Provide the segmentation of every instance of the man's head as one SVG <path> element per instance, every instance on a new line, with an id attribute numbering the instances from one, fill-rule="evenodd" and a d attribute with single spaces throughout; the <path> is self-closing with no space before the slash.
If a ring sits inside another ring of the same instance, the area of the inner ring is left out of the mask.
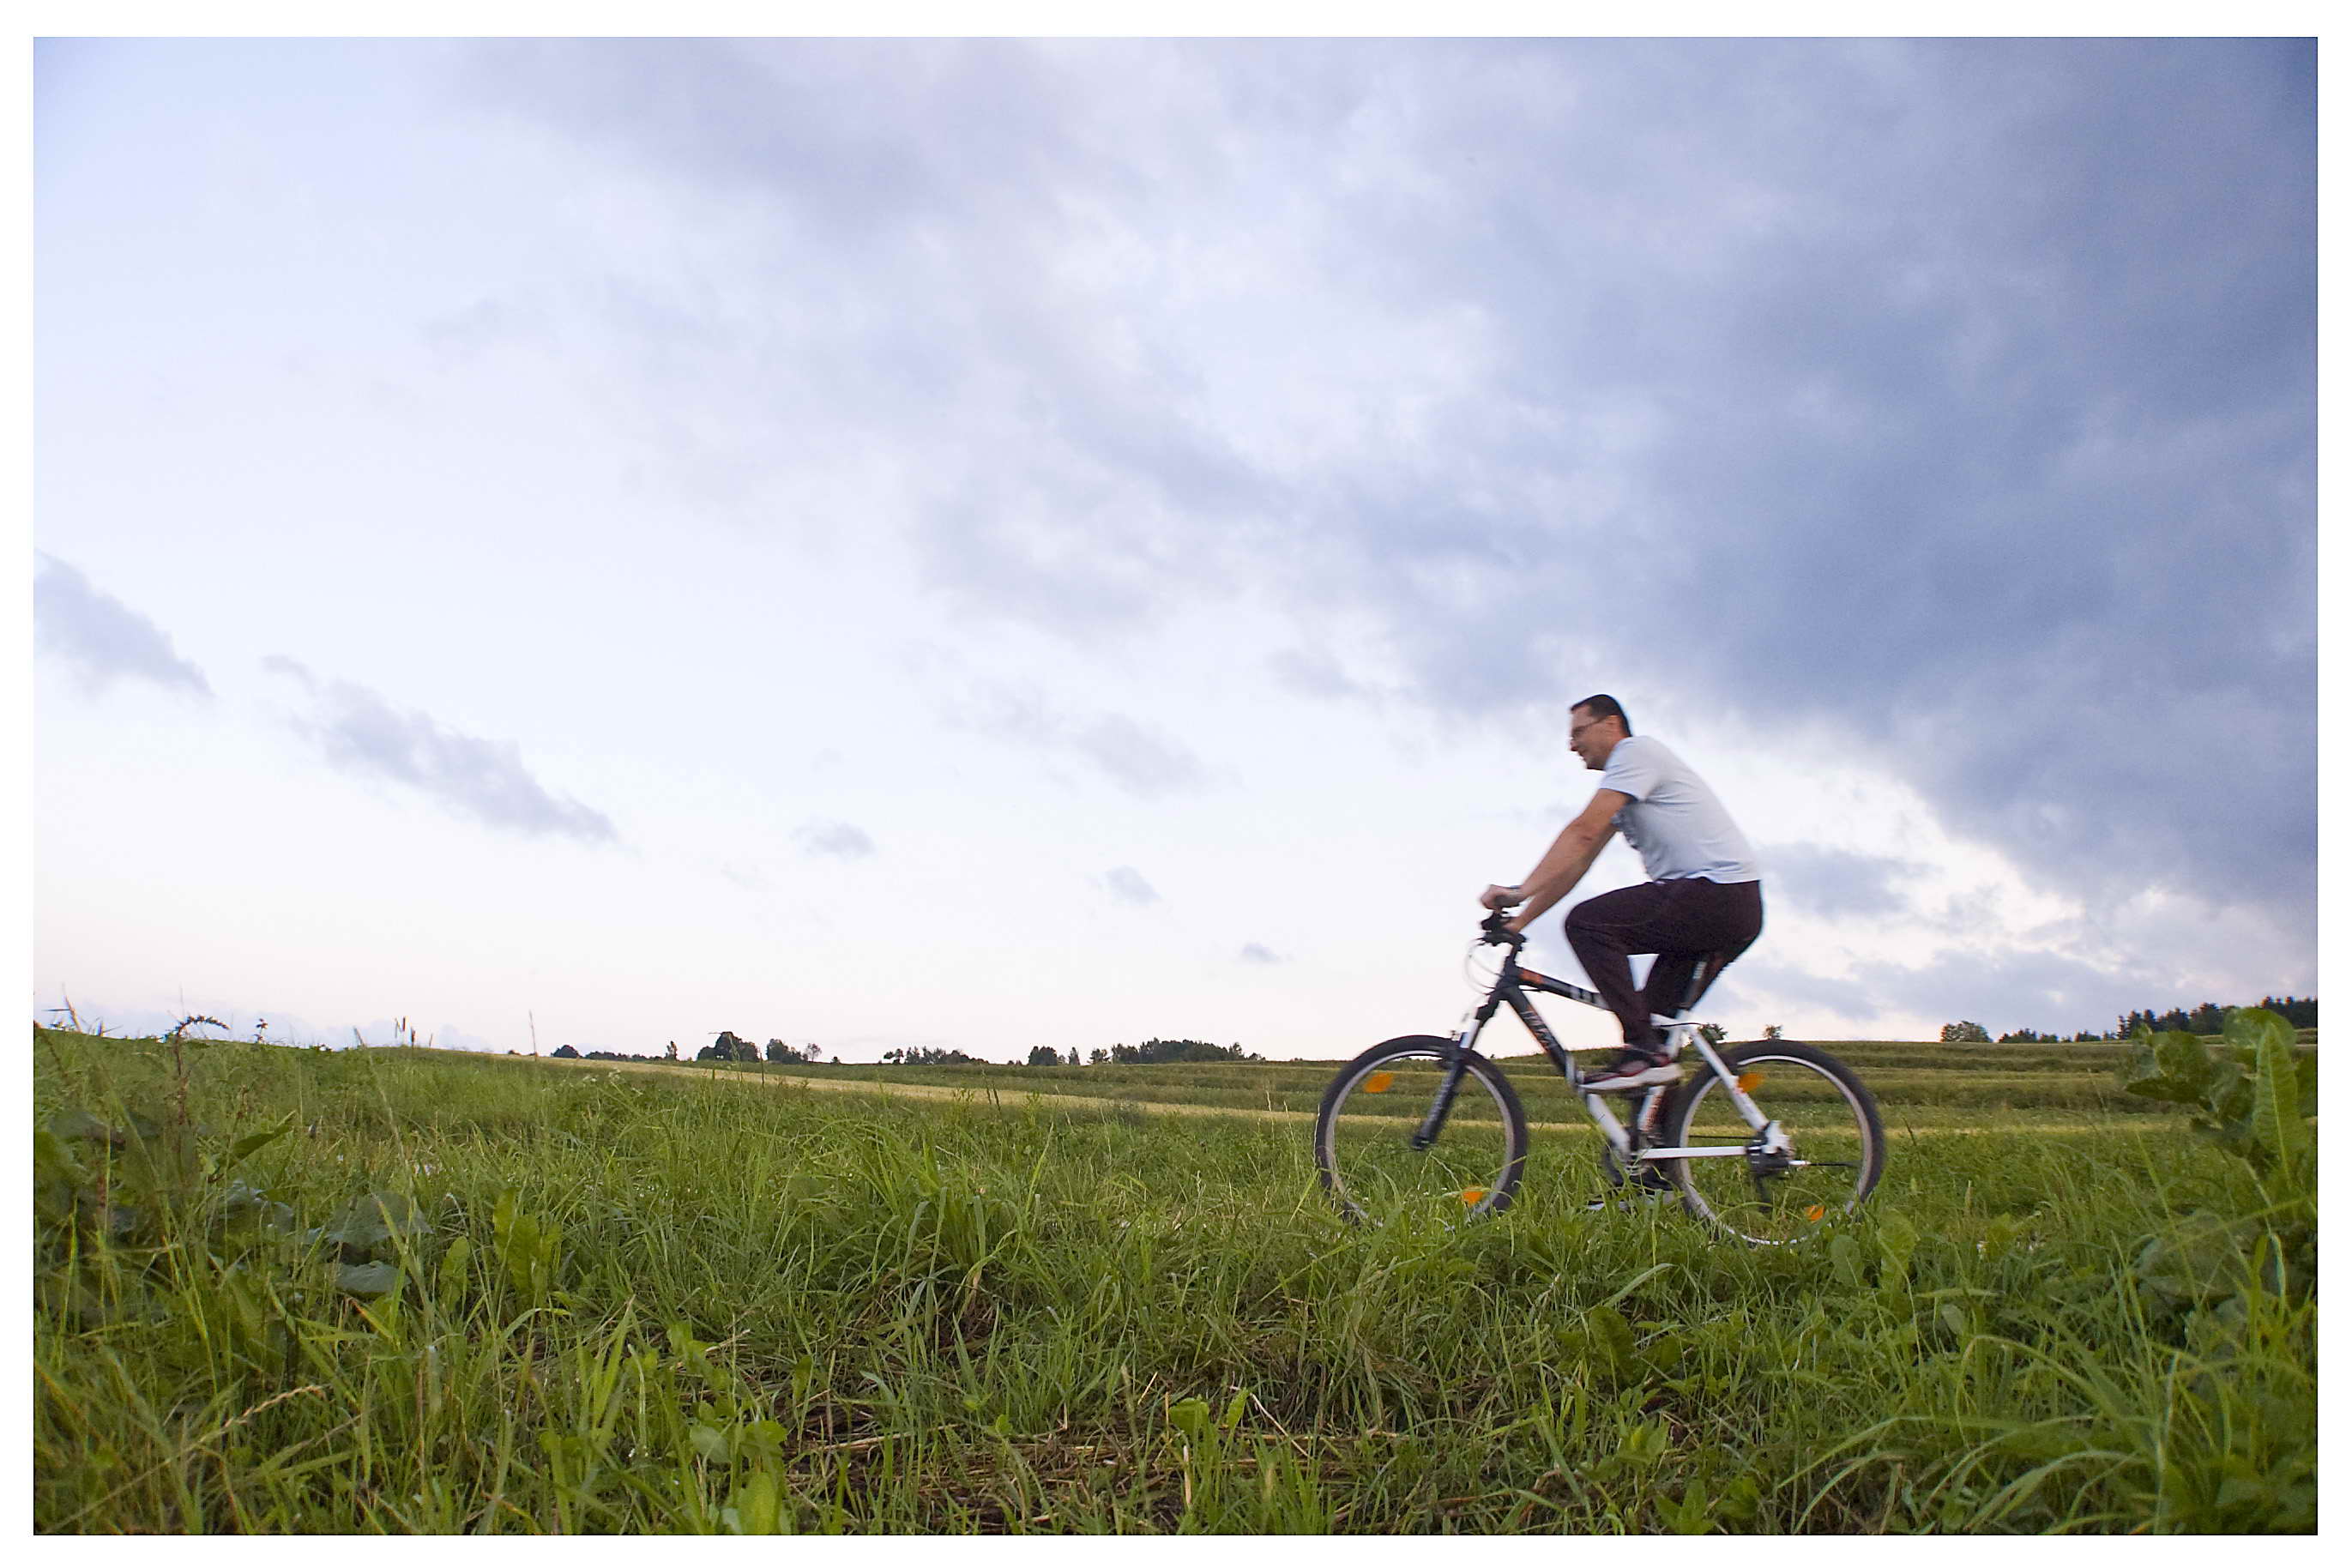
<path id="1" fill-rule="evenodd" d="M 1616 744 L 1630 736 L 1633 730 L 1622 706 L 1612 695 L 1597 694 L 1573 704 L 1570 711 L 1569 746 L 1592 772 L 1603 769 Z"/>

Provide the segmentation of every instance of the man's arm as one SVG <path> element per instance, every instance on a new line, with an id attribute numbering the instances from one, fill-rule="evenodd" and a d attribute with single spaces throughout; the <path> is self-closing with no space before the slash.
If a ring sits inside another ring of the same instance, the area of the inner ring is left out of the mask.
<path id="1" fill-rule="evenodd" d="M 1524 906 L 1508 924 L 1510 930 L 1522 931 L 1570 892 L 1582 879 L 1614 829 L 1613 818 L 1633 797 L 1614 789 L 1598 789 L 1586 808 L 1565 826 L 1517 892 L 1518 900 L 1495 897 L 1509 889 L 1490 889 L 1486 901 L 1490 908 L 1508 907 L 1511 902 L 1523 900 Z"/>

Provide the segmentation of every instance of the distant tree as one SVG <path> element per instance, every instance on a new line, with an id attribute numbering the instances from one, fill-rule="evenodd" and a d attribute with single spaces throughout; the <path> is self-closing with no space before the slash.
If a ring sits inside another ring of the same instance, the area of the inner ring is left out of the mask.
<path id="1" fill-rule="evenodd" d="M 818 1045 L 813 1041 L 804 1046 L 803 1054 L 805 1060 L 811 1063 L 814 1063 L 820 1060 L 823 1054 Z"/>
<path id="2" fill-rule="evenodd" d="M 2044 1034 L 2037 1029 L 2029 1026 L 2002 1035 L 1996 1043 L 2056 1043 L 2059 1037 L 2054 1034 Z"/>
<path id="3" fill-rule="evenodd" d="M 2154 1033 L 2179 1031 L 2200 1035 L 2214 1035 L 2223 1032 L 2230 1009 L 2207 1002 L 2190 1010 L 2176 1007 L 2161 1013 L 2149 1009 L 2137 1010 L 2119 1016 L 2115 1038 L 2126 1039 L 2143 1028 Z M 2284 997 L 2265 996 L 2258 1005 L 2280 1015 L 2294 1028 L 2316 1028 L 2318 1005 L 2315 997 L 2299 998 L 2290 995 Z"/>
<path id="4" fill-rule="evenodd" d="M 2118 1019 L 2118 1034 L 2126 1038 L 2142 1027 L 2157 1033 L 2179 1031 L 2200 1035 L 2220 1034 L 2225 1026 L 2227 1010 L 2207 1001 L 2193 1009 L 2174 1008 L 2161 1014 L 2147 1010 L 2135 1011 Z"/>
<path id="5" fill-rule="evenodd" d="M 1766 1026 L 1762 1037 L 1767 1039 L 1778 1040 L 1783 1038 L 1782 1026 L 1776 1024 Z"/>
<path id="6" fill-rule="evenodd" d="M 730 1030 L 720 1032 L 711 1049 L 712 1058 L 722 1061 L 758 1062 L 761 1058 L 760 1047 L 752 1042 L 739 1037 Z"/>
<path id="7" fill-rule="evenodd" d="M 678 1058 L 678 1048 L 674 1039 L 667 1043 L 667 1059 L 675 1060 Z"/>
<path id="8" fill-rule="evenodd" d="M 1990 1043 L 1990 1037 L 1982 1024 L 1964 1020 L 1958 1023 L 1948 1023 L 1942 1026 L 1939 1037 L 1943 1043 Z"/>
<path id="9" fill-rule="evenodd" d="M 1073 1067 L 1082 1066 L 1079 1049 L 1074 1047 L 1069 1049 L 1067 1056 L 1067 1065 Z"/>
<path id="10" fill-rule="evenodd" d="M 1718 1024 L 1708 1023 L 1700 1025 L 1698 1031 L 1702 1038 L 1710 1046 L 1718 1046 L 1723 1043 L 1727 1032 L 1724 1026 Z"/>
<path id="11" fill-rule="evenodd" d="M 1110 1060 L 1110 1054 L 1106 1048 L 1095 1047 L 1089 1053 L 1089 1065 L 1102 1065 Z"/>
<path id="12" fill-rule="evenodd" d="M 992 1065 L 955 1048 L 913 1047 L 895 1047 L 884 1053 L 880 1059 L 886 1063 L 914 1066 Z"/>
<path id="13" fill-rule="evenodd" d="M 1031 1067 L 1051 1066 L 1057 1067 L 1063 1064 L 1059 1050 L 1049 1046 L 1041 1045 L 1031 1047 L 1025 1064 Z"/>
<path id="14" fill-rule="evenodd" d="M 2298 1028 L 2316 1028 L 2318 1025 L 2318 1004 L 2315 997 L 2298 998 L 2291 995 L 2281 997 L 2266 996 L 2257 1005 L 2263 1008 L 2278 1014 L 2292 1026 Z"/>
<path id="15" fill-rule="evenodd" d="M 799 1060 L 798 1053 L 779 1038 L 772 1038 L 765 1046 L 765 1060 L 773 1063 Z"/>
<path id="16" fill-rule="evenodd" d="M 568 1043 L 560 1045 L 551 1055 L 556 1058 L 579 1058 L 581 1054 Z"/>
<path id="17" fill-rule="evenodd" d="M 1120 1044 L 1110 1047 L 1110 1061 L 1122 1064 L 1194 1063 L 1262 1060 L 1255 1053 L 1244 1055 L 1238 1043 L 1225 1047 L 1207 1042 L 1187 1039 L 1171 1040 L 1153 1038 L 1135 1047 Z"/>

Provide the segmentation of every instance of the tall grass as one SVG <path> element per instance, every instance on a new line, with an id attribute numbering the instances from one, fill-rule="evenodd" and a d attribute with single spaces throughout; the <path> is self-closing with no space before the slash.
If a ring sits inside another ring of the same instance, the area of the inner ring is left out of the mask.
<path id="1" fill-rule="evenodd" d="M 2244 1173 L 2186 1136 L 1904 1138 L 1867 1217 L 1816 1248 L 1739 1251 L 1672 1212 L 1585 1214 L 1598 1177 L 1591 1142 L 1543 1132 L 1517 1205 L 1471 1228 L 1350 1229 L 1321 1200 L 1299 1126 L 1261 1117 L 1177 1116 L 1018 1096 L 916 1102 L 742 1081 L 397 1049 L 319 1053 L 223 1042 L 168 1048 L 43 1031 L 36 1057 L 37 1113 L 87 1179 L 70 1203 L 52 1173 L 36 1243 L 35 1518 L 42 1531 L 2064 1531 L 2309 1529 L 2315 1515 L 2314 1304 L 2265 1288 L 2257 1260 L 2221 1257 L 2200 1282 L 2155 1289 L 2137 1262 L 2189 1209 L 2257 1205 Z M 112 1148 L 71 1112 L 126 1135 Z"/>

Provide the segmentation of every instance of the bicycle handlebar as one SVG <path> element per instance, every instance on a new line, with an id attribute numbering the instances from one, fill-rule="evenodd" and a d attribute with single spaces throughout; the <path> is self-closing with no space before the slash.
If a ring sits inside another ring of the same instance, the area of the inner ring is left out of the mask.
<path id="1" fill-rule="evenodd" d="M 1524 932 L 1507 930 L 1505 923 L 1510 916 L 1508 910 L 1494 910 L 1480 924 L 1482 944 L 1508 946 L 1516 950 L 1524 946 L 1527 940 Z"/>

